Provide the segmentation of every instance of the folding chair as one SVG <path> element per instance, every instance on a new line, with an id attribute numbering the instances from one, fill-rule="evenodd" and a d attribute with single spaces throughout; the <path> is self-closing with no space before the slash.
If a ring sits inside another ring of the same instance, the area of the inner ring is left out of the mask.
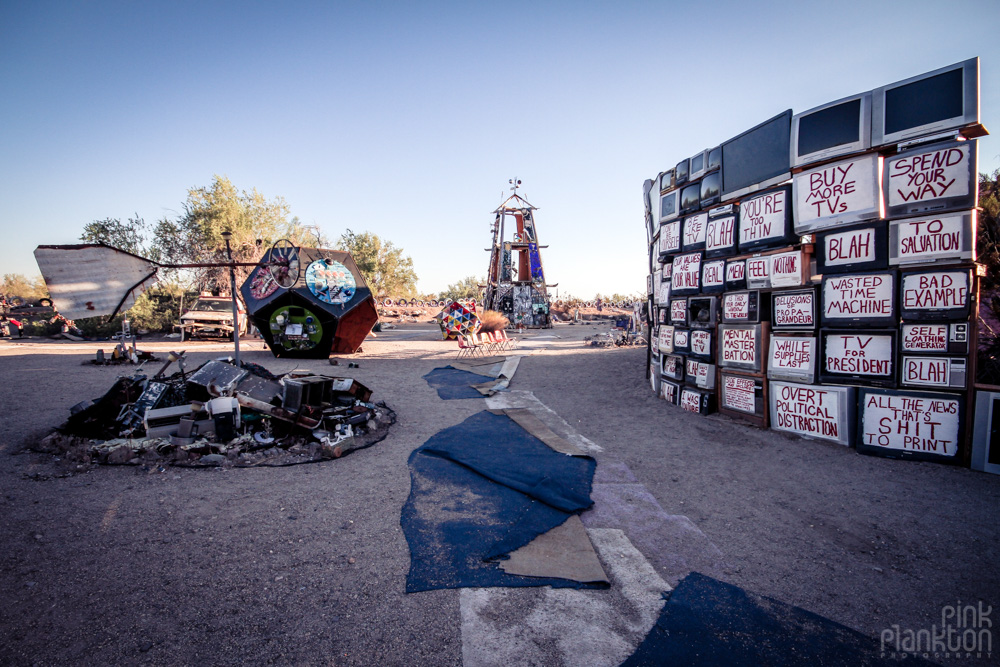
<path id="1" fill-rule="evenodd" d="M 478 350 L 476 345 L 467 336 L 459 335 L 457 339 L 458 343 L 459 351 L 456 357 L 456 361 L 464 356 L 473 357 Z"/>
<path id="2" fill-rule="evenodd" d="M 485 334 L 473 333 L 470 336 L 474 344 L 476 345 L 480 355 L 484 356 L 488 353 L 492 354 L 492 344 Z"/>
<path id="3" fill-rule="evenodd" d="M 501 334 L 504 344 L 506 345 L 506 349 L 512 350 L 517 348 L 518 341 L 517 339 L 508 337 L 506 330 L 501 330 L 499 333 Z"/>

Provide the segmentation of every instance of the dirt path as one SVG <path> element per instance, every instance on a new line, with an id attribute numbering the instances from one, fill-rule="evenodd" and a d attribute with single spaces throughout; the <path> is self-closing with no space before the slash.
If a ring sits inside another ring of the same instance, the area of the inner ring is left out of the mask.
<path id="1" fill-rule="evenodd" d="M 82 365 L 96 350 L 95 343 L 0 342 L 0 591 L 0 664 L 257 664 L 267 662 L 310 664 L 461 664 L 463 656 L 459 591 L 404 594 L 409 557 L 398 519 L 409 489 L 407 456 L 433 434 L 485 408 L 482 400 L 441 401 L 420 376 L 454 358 L 455 344 L 440 341 L 434 324 L 402 325 L 365 342 L 357 370 L 316 361 L 274 360 L 259 341 L 244 341 L 243 357 L 281 373 L 296 366 L 357 377 L 397 411 L 398 421 L 384 442 L 335 461 L 278 469 L 191 469 L 126 467 L 77 469 L 49 456 L 20 452 L 21 441 L 64 419 L 71 404 L 101 395 L 124 369 Z M 599 470 L 627 466 L 667 514 L 688 518 L 721 553 L 720 578 L 831 618 L 875 636 L 893 623 L 919 630 L 939 621 L 943 605 L 980 600 L 1000 608 L 1000 581 L 994 563 L 999 536 L 1000 478 L 963 469 L 861 456 L 850 450 L 749 428 L 718 416 L 704 418 L 683 413 L 652 397 L 644 377 L 645 350 L 589 348 L 581 339 L 608 327 L 562 325 L 524 336 L 531 354 L 522 361 L 510 389 L 530 392 L 603 450 L 597 454 Z M 227 352 L 224 344 L 185 343 L 192 365 Z M 181 345 L 168 341 L 139 346 L 161 353 Z"/>

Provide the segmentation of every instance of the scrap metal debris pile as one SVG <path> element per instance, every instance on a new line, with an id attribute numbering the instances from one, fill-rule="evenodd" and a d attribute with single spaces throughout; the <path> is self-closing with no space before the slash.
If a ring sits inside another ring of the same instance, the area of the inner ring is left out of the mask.
<path id="1" fill-rule="evenodd" d="M 181 370 L 170 377 L 162 377 L 163 369 L 152 378 L 139 374 L 119 378 L 104 396 L 75 405 L 68 420 L 40 442 L 39 450 L 62 455 L 75 461 L 114 464 L 165 463 L 176 465 L 232 465 L 236 466 L 285 465 L 336 458 L 352 450 L 369 446 L 385 438 L 396 414 L 383 403 L 371 403 L 372 391 L 354 379 L 299 372 L 276 376 L 256 364 L 235 365 L 231 358 L 209 361 L 193 372 L 185 372 L 182 355 L 172 354 L 171 359 L 180 361 Z"/>

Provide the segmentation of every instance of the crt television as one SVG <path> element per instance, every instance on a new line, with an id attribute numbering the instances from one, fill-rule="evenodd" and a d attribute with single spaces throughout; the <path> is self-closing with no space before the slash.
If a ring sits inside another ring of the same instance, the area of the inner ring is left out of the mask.
<path id="1" fill-rule="evenodd" d="M 704 176 L 700 182 L 701 186 L 700 193 L 700 204 L 703 209 L 718 203 L 721 199 L 721 172 L 716 171 Z"/>
<path id="2" fill-rule="evenodd" d="M 721 146 L 711 149 L 707 152 L 706 173 L 709 173 L 721 169 L 722 163 L 722 153 Z"/>
<path id="3" fill-rule="evenodd" d="M 772 380 L 779 380 L 811 384 L 815 383 L 818 366 L 818 342 L 815 336 L 798 336 L 780 333 L 776 333 L 771 335 L 768 358 L 767 377 Z"/>
<path id="4" fill-rule="evenodd" d="M 931 212 L 975 209 L 978 202 L 978 142 L 964 140 L 935 143 L 908 150 L 886 158 L 882 176 L 886 202 L 886 217 L 891 218 L 903 217 Z"/>
<path id="5" fill-rule="evenodd" d="M 689 179 L 693 181 L 701 178 L 706 172 L 707 159 L 708 155 L 708 149 L 698 153 L 689 159 Z"/>
<path id="6" fill-rule="evenodd" d="M 699 182 L 693 182 L 685 186 L 681 189 L 680 200 L 680 213 L 685 214 L 697 211 L 701 206 L 701 186 Z"/>
<path id="7" fill-rule="evenodd" d="M 718 297 L 714 296 L 699 296 L 695 297 L 689 297 L 686 304 L 687 310 L 687 321 L 689 326 L 693 328 L 707 329 L 714 329 L 718 323 Z"/>
<path id="8" fill-rule="evenodd" d="M 674 170 L 675 184 L 679 186 L 685 183 L 689 180 L 689 159 L 684 159 L 675 166 Z"/>
<path id="9" fill-rule="evenodd" d="M 659 222 L 665 222 L 678 218 L 680 211 L 680 190 L 676 189 L 660 195 L 659 216 Z"/>
<path id="10" fill-rule="evenodd" d="M 660 173 L 658 181 L 659 185 L 659 189 L 662 193 L 675 187 L 675 170 L 671 168 L 666 171 Z"/>
<path id="11" fill-rule="evenodd" d="M 914 271 L 905 271 L 901 272 L 900 303 L 900 313 L 904 321 L 967 320 L 970 314 L 972 280 L 971 269 L 949 269 Z"/>
<path id="12" fill-rule="evenodd" d="M 797 167 L 823 161 L 843 155 L 866 151 L 871 146 L 871 91 L 822 105 L 793 116 L 791 128 L 791 165 Z"/>
<path id="13" fill-rule="evenodd" d="M 980 122 L 979 97 L 979 58 L 972 58 L 967 60 L 878 88 L 873 91 L 872 106 L 872 147 L 879 147 L 929 135 L 956 130 Z"/>
<path id="14" fill-rule="evenodd" d="M 722 144 L 722 200 L 727 201 L 790 179 L 790 133 L 792 110 L 788 109 Z"/>

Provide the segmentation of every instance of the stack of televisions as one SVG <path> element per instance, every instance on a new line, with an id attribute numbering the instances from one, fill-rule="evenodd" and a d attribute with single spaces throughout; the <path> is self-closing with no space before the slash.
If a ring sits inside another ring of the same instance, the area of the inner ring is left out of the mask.
<path id="1" fill-rule="evenodd" d="M 879 455 L 967 463 L 966 431 L 973 374 L 978 273 L 974 255 L 978 193 L 977 137 L 987 134 L 979 115 L 979 62 L 976 58 L 795 114 L 790 109 L 713 148 L 686 159 L 644 184 L 649 252 L 650 378 L 654 391 L 669 402 L 702 415 L 716 410 L 758 425 L 834 442 Z"/>

